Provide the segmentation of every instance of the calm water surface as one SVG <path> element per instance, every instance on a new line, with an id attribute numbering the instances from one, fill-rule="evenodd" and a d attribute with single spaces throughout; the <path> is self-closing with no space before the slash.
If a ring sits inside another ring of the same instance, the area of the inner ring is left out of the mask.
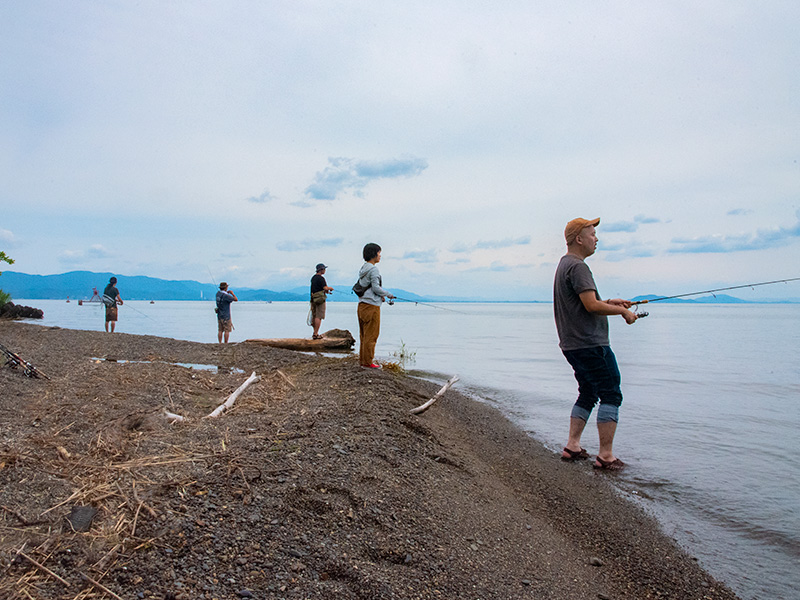
<path id="1" fill-rule="evenodd" d="M 622 319 L 611 318 L 611 340 L 622 371 L 624 397 L 615 450 L 631 467 L 614 479 L 622 490 L 655 514 L 670 533 L 713 574 L 730 585 L 744 600 L 800 598 L 797 563 L 800 558 L 800 464 L 794 455 L 800 427 L 800 305 L 660 305 L 650 307 L 650 316 L 629 327 Z M 495 405 L 556 452 L 565 442 L 569 411 L 577 392 L 571 369 L 559 351 L 550 304 L 443 304 L 448 310 L 398 302 L 382 309 L 382 329 L 377 348 L 378 358 L 389 358 L 402 348 L 416 353 L 416 362 L 409 367 L 416 375 L 442 381 L 457 373 L 461 377 L 460 388 Z M 119 332 L 156 335 L 203 342 L 216 342 L 216 320 L 212 302 L 126 302 L 120 309 Z M 311 329 L 305 325 L 308 304 L 241 302 L 233 305 L 234 341 L 262 337 L 310 337 Z M 44 324 L 79 329 L 103 330 L 103 308 L 51 300 L 18 301 L 45 310 Z M 336 327 L 358 332 L 355 303 L 330 302 L 323 330 Z M 593 420 L 584 437 L 584 446 L 592 452 L 598 450 Z"/>

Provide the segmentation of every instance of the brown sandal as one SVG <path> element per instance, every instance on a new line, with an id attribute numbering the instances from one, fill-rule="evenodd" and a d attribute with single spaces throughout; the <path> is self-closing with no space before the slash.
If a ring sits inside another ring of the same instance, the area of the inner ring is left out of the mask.
<path id="1" fill-rule="evenodd" d="M 571 462 L 578 460 L 584 460 L 589 458 L 589 454 L 586 450 L 582 448 L 578 451 L 573 451 L 565 447 L 561 456 L 561 460 Z M 569 455 L 568 456 L 564 456 L 563 452 Z"/>
<path id="2" fill-rule="evenodd" d="M 594 468 L 604 470 L 617 471 L 622 469 L 626 466 L 624 462 L 616 458 L 612 461 L 606 461 L 596 456 L 596 461 L 593 465 Z"/>

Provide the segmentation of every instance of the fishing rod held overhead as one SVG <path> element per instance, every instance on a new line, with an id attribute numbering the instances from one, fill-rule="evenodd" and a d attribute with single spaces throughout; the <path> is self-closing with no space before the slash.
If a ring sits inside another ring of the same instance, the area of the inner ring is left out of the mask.
<path id="1" fill-rule="evenodd" d="M 796 281 L 800 281 L 800 277 L 798 277 L 785 279 L 732 286 L 707 290 L 656 298 L 637 301 L 632 302 L 633 305 L 645 304 L 660 301 L 710 293 L 712 295 L 716 292 L 755 287 L 780 283 L 786 283 Z"/>

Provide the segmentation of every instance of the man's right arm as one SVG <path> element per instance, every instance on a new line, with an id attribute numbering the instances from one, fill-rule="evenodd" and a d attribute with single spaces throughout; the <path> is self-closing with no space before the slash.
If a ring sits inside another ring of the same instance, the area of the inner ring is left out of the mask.
<path id="1" fill-rule="evenodd" d="M 614 315 L 619 315 L 623 317 L 629 325 L 633 323 L 637 320 L 637 315 L 628 309 L 622 304 L 610 304 L 609 302 L 597 299 L 597 295 L 595 290 L 588 290 L 578 294 L 584 307 L 588 312 L 596 314 L 609 316 Z"/>

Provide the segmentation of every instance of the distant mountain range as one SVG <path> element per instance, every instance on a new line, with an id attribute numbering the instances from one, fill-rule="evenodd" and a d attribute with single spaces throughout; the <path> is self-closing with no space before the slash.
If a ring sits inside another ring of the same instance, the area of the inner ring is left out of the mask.
<path id="1" fill-rule="evenodd" d="M 53 275 L 33 275 L 5 270 L 0 278 L 0 287 L 14 298 L 37 299 L 60 299 L 69 297 L 73 299 L 89 299 L 96 287 L 100 295 L 112 276 L 118 277 L 117 285 L 123 300 L 213 300 L 219 286 L 190 280 L 178 281 L 165 280 L 143 276 L 128 276 L 110 273 L 97 273 L 86 271 L 76 271 Z M 240 300 L 273 301 L 290 301 L 307 300 L 309 296 L 286 292 L 235 288 L 235 293 Z"/>
<path id="2" fill-rule="evenodd" d="M 79 271 L 50 275 L 33 275 L 5 270 L 0 277 L 0 288 L 14 298 L 27 299 L 89 299 L 95 287 L 101 295 L 111 276 L 118 278 L 117 286 L 124 300 L 213 300 L 218 289 L 217 285 L 188 280 L 173 281 L 143 276 L 128 276 L 111 273 L 98 273 L 86 271 Z M 301 286 L 285 291 L 275 291 L 267 289 L 233 288 L 240 301 L 306 301 L 310 298 L 308 286 Z M 413 302 L 487 302 L 480 298 L 462 298 L 447 296 L 422 296 L 402 289 L 390 288 L 391 293 L 402 300 Z M 660 301 L 664 303 L 686 303 L 743 304 L 752 302 L 724 294 L 718 294 L 697 298 L 679 298 Z M 351 284 L 343 285 L 330 284 L 337 291 L 329 297 L 329 301 L 356 302 L 357 298 L 351 291 Z M 632 300 L 653 300 L 660 297 L 655 295 L 638 296 Z M 797 303 L 798 299 L 780 301 L 763 300 L 760 302 L 776 302 Z"/>
<path id="3" fill-rule="evenodd" d="M 4 270 L 0 279 L 0 288 L 14 298 L 31 299 L 89 299 L 96 287 L 100 295 L 112 276 L 118 279 L 117 285 L 123 300 L 213 300 L 219 286 L 190 280 L 166 280 L 143 276 L 128 276 L 111 273 L 98 273 L 86 271 L 79 271 L 50 275 L 34 275 Z M 309 286 L 303 286 L 287 291 L 275 291 L 266 289 L 232 288 L 240 301 L 309 301 Z M 358 298 L 351 292 L 349 285 L 332 286 L 338 291 L 328 298 L 332 301 L 356 302 Z M 391 289 L 392 294 L 411 301 L 423 301 L 427 299 L 405 290 Z"/>

